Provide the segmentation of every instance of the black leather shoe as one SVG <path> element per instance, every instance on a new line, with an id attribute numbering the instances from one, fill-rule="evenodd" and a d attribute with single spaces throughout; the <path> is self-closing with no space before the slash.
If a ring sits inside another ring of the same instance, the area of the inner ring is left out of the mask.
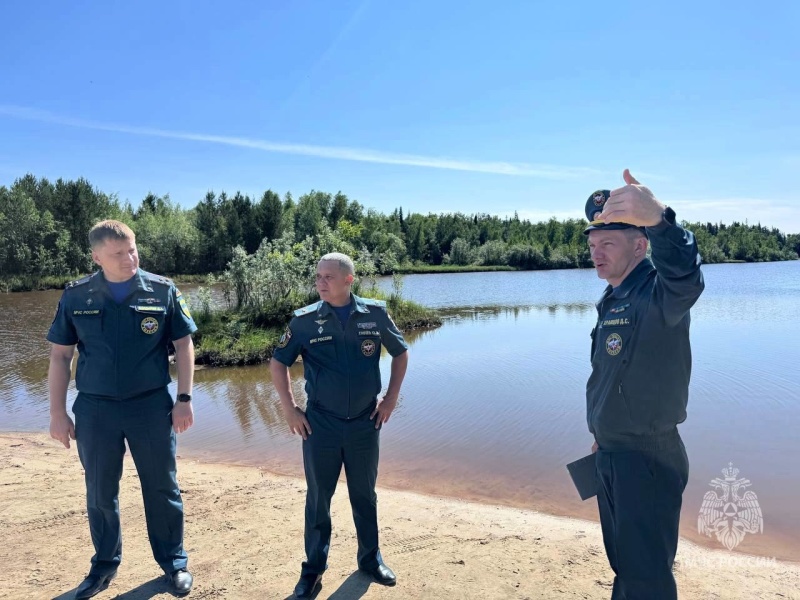
<path id="1" fill-rule="evenodd" d="M 178 569 L 170 574 L 170 583 L 174 592 L 179 595 L 184 595 L 190 593 L 193 583 L 193 576 L 185 569 Z"/>
<path id="2" fill-rule="evenodd" d="M 392 586 L 396 585 L 396 576 L 390 568 L 381 562 L 378 566 L 373 569 L 363 569 L 361 570 L 372 576 L 376 583 L 386 586 Z"/>
<path id="3" fill-rule="evenodd" d="M 86 600 L 107 589 L 110 583 L 116 577 L 116 572 L 115 572 L 105 576 L 88 575 L 76 590 L 75 597 L 76 600 Z"/>
<path id="4" fill-rule="evenodd" d="M 295 597 L 299 599 L 304 598 L 311 598 L 322 579 L 322 574 L 307 574 L 301 576 L 294 590 Z"/>

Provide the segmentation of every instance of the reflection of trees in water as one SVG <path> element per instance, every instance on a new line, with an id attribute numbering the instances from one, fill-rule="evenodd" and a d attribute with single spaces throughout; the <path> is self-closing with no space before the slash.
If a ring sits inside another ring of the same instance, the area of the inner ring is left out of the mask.
<path id="1" fill-rule="evenodd" d="M 278 395 L 272 383 L 268 364 L 249 367 L 217 368 L 199 370 L 195 374 L 195 381 L 199 383 L 210 384 L 210 393 L 223 400 L 238 422 L 246 438 L 252 435 L 259 422 L 271 433 L 286 433 L 287 429 Z M 292 366 L 291 372 L 293 393 L 298 404 L 303 406 L 306 399 L 302 365 Z"/>
<path id="2" fill-rule="evenodd" d="M 432 335 L 436 332 L 438 328 L 434 328 L 430 329 L 418 329 L 403 333 L 404 338 L 409 345 L 412 345 L 423 339 Z"/>
<path id="3" fill-rule="evenodd" d="M 551 315 L 562 313 L 567 314 L 583 314 L 595 310 L 595 305 L 587 303 L 561 303 L 557 304 L 537 304 L 522 306 L 485 306 L 450 308 L 440 309 L 440 315 L 449 322 L 463 322 L 487 320 L 504 315 L 511 315 L 515 317 L 533 313 L 547 313 Z"/>

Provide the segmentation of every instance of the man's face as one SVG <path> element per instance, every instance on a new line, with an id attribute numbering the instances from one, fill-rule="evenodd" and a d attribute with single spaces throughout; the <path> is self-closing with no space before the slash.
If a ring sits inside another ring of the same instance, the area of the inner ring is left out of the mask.
<path id="1" fill-rule="evenodd" d="M 318 264 L 316 278 L 316 288 L 322 300 L 329 302 L 335 305 L 344 305 L 344 303 L 349 302 L 350 286 L 354 279 L 352 275 L 345 273 L 336 261 L 322 261 Z"/>
<path id="2" fill-rule="evenodd" d="M 588 241 L 591 257 L 594 263 L 598 277 L 605 280 L 614 287 L 620 284 L 634 267 L 646 249 L 646 243 L 644 238 L 633 238 L 627 230 L 591 230 L 588 235 Z"/>
<path id="3" fill-rule="evenodd" d="M 101 267 L 107 280 L 113 282 L 121 282 L 126 281 L 135 275 L 139 265 L 138 251 L 134 240 L 121 240 L 109 239 L 92 249 L 92 260 Z"/>

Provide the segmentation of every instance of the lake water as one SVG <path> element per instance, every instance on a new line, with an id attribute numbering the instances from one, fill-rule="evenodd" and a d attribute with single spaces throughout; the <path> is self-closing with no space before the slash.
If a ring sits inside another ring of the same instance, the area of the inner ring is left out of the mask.
<path id="1" fill-rule="evenodd" d="M 585 383 L 589 373 L 590 331 L 597 316 L 593 305 L 605 286 L 591 270 L 414 275 L 404 277 L 403 296 L 441 310 L 446 320 L 442 328 L 407 335 L 411 348 L 409 371 L 396 412 L 381 434 L 380 485 L 543 510 L 597 520 L 596 501 L 580 502 L 563 465 L 588 453 L 592 442 L 585 421 Z M 800 376 L 797 369 L 800 341 L 800 261 L 782 263 L 703 266 L 707 288 L 692 312 L 693 371 L 687 421 L 680 427 L 690 458 L 690 481 L 684 496 L 682 534 L 698 542 L 697 515 L 710 482 L 731 462 L 751 482 L 763 512 L 764 534 L 747 536 L 736 550 L 800 561 L 800 466 L 796 457 L 800 415 Z M 195 376 L 196 426 L 179 438 L 182 456 L 250 464 L 287 474 L 302 475 L 300 441 L 287 432 L 266 365 L 242 368 L 199 370 Z M 0 430 L 47 430 L 48 422 L 46 334 L 60 291 L 0 295 L 0 347 L 6 359 L 0 367 Z M 303 399 L 301 366 L 292 369 L 297 399 Z M 383 356 L 382 368 L 386 385 L 389 357 Z M 379 280 L 380 287 L 391 289 L 391 280 Z M 722 548 L 716 541 L 706 540 L 707 546 Z M 193 286 L 182 286 L 189 296 Z"/>

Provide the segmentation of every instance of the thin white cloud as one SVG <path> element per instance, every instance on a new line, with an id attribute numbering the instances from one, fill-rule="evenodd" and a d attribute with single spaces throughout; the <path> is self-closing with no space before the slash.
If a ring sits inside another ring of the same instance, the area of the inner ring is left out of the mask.
<path id="1" fill-rule="evenodd" d="M 759 198 L 731 197 L 729 198 L 705 199 L 694 200 L 661 198 L 664 202 L 674 208 L 680 219 L 688 221 L 710 222 L 715 223 L 720 222 L 728 224 L 735 222 L 746 222 L 752 225 L 760 223 L 764 226 L 777 228 L 787 233 L 795 233 L 800 232 L 800 216 L 796 207 L 800 204 L 800 198 L 779 200 Z"/>
<path id="2" fill-rule="evenodd" d="M 727 198 L 696 200 L 664 198 L 662 200 L 676 211 L 679 219 L 691 222 L 706 222 L 730 224 L 734 222 L 746 223 L 753 225 L 760 223 L 764 226 L 777 228 L 786 233 L 800 233 L 800 214 L 796 208 L 800 203 L 800 197 L 796 202 L 751 198 Z M 583 217 L 580 206 L 578 210 L 572 211 L 536 209 L 521 209 L 516 212 L 520 219 L 535 222 L 544 222 L 553 217 L 561 221 L 571 219 L 579 219 Z M 498 214 L 501 218 L 513 216 L 515 210 L 502 210 Z"/>
<path id="3" fill-rule="evenodd" d="M 261 150 L 268 152 L 372 163 L 423 167 L 429 168 L 557 180 L 564 180 L 598 176 L 602 172 L 591 168 L 539 164 L 481 161 L 388 152 L 368 149 L 275 142 L 264 140 L 200 133 L 175 131 L 155 128 L 98 122 L 57 115 L 49 112 L 17 106 L 0 105 L 0 115 L 17 119 L 36 121 L 87 129 L 143 136 L 216 144 Z"/>

